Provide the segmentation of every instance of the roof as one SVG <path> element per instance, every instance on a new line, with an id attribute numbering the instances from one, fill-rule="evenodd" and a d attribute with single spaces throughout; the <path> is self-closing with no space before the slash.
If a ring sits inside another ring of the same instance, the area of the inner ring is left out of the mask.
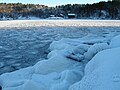
<path id="1" fill-rule="evenodd" d="M 72 16 L 70 15 L 74 16 L 73 15 L 75 16 L 77 14 L 73 13 L 68 13 L 68 15 Z"/>

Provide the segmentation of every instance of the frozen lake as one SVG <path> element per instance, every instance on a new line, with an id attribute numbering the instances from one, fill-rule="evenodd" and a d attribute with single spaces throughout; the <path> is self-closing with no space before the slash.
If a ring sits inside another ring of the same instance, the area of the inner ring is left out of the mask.
<path id="1" fill-rule="evenodd" d="M 50 44 L 53 40 L 59 40 L 62 38 L 79 38 L 83 37 L 87 35 L 94 34 L 103 37 L 109 37 L 110 34 L 110 37 L 112 33 L 113 37 L 115 35 L 120 34 L 120 21 L 110 20 L 35 20 L 17 20 L 13 21 L 0 21 L 0 74 L 7 72 L 9 72 L 33 65 L 40 60 L 45 59 L 47 54 L 45 52 L 47 51 Z"/>

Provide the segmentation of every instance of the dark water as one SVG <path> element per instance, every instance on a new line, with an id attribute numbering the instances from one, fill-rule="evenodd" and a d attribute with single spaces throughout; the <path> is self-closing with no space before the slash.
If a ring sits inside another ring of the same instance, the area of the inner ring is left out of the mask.
<path id="1" fill-rule="evenodd" d="M 48 40 L 47 36 L 44 40 L 44 37 L 41 37 L 41 32 L 40 34 L 38 33 L 35 35 L 36 32 L 31 30 L 19 30 L 21 31 L 13 30 L 0 30 L 0 74 L 6 72 L 12 71 L 22 68 L 32 65 L 33 65 L 40 60 L 45 58 L 46 56 L 46 54 L 44 53 L 47 48 L 48 48 L 51 41 L 50 39 Z"/>
<path id="2" fill-rule="evenodd" d="M 9 72 L 33 65 L 37 62 L 46 58 L 47 54 L 45 52 L 48 48 L 50 44 L 53 40 L 58 40 L 64 37 L 69 37 L 69 38 L 74 36 L 76 37 L 80 37 L 80 33 L 82 32 L 72 34 L 74 30 L 79 31 L 78 28 L 74 29 L 72 28 L 74 27 L 67 27 L 69 28 L 63 27 L 28 27 L 30 28 L 22 27 L 18 27 L 14 28 L 4 28 L 0 29 L 0 74 L 7 72 Z M 69 32 L 70 30 L 71 32 L 71 33 Z M 77 35 L 78 33 L 79 35 Z"/>

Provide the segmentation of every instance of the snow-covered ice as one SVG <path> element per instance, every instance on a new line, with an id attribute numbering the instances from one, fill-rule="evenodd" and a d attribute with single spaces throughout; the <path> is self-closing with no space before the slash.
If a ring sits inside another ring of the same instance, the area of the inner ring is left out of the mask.
<path id="1" fill-rule="evenodd" d="M 61 47 L 59 44 L 54 46 L 60 48 L 68 43 L 71 44 L 71 39 L 70 41 L 69 38 L 79 38 L 83 37 L 82 43 L 91 45 L 95 43 L 105 42 L 110 43 L 107 41 L 111 40 L 111 38 L 119 34 L 120 25 L 120 21 L 110 20 L 104 20 L 106 21 L 98 20 L 13 20 L 9 21 L 1 21 L 0 24 L 0 65 L 1 69 L 0 74 L 7 72 L 9 72 L 33 65 L 39 61 L 46 58 L 48 54 L 44 54 L 49 52 L 49 50 L 47 50 L 51 42 L 55 40 L 59 40 L 62 39 L 61 41 L 59 41 L 62 45 Z M 84 58 L 83 56 L 82 56 L 78 53 L 76 56 L 72 55 L 68 56 L 71 58 L 80 60 L 79 59 L 79 57 Z M 77 44 L 82 41 L 76 40 L 77 42 L 72 43 L 73 44 Z M 66 43 L 64 43 L 62 43 L 62 41 L 63 40 L 65 42 L 66 40 Z M 108 40 L 104 39 L 107 38 Z M 88 40 L 91 39 L 90 41 Z"/>
<path id="2" fill-rule="evenodd" d="M 94 57 L 93 58 L 93 59 L 89 61 L 85 68 L 85 74 L 81 81 L 78 82 L 72 85 L 69 89 L 70 90 L 119 90 L 120 88 L 120 70 L 119 72 L 120 64 L 120 43 L 118 46 L 118 40 L 120 40 L 120 35 L 112 39 L 111 43 L 114 47 L 115 48 L 108 49 L 100 52 Z M 114 41 L 114 45 L 113 43 Z M 115 47 L 116 45 L 116 49 Z"/>
<path id="3" fill-rule="evenodd" d="M 119 66 L 119 62 L 120 44 L 117 42 L 120 40 L 120 36 L 116 36 L 120 34 L 120 21 L 116 21 L 112 20 L 109 21 L 89 20 L 39 20 L 35 21 L 33 20 L 28 21 L 24 20 L 24 21 L 20 20 L 21 21 L 2 21 L 0 25 L 0 55 L 1 58 L 0 63 L 0 69 L 2 73 L 19 69 L 19 70 L 9 73 L 5 73 L 0 76 L 0 86 L 2 86 L 3 90 L 119 90 L 120 81 L 119 70 L 118 71 Z M 44 52 L 48 50 L 48 56 Z M 108 83 L 110 83 L 110 88 L 108 87 Z M 21 69 L 23 67 L 28 67 Z"/>

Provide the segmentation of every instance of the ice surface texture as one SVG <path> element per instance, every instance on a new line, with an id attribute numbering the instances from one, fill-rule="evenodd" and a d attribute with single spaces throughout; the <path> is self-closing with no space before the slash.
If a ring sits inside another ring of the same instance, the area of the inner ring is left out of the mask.
<path id="1" fill-rule="evenodd" d="M 68 39 L 71 37 L 68 36 L 72 36 L 68 34 L 69 30 L 69 29 L 73 28 L 72 30 L 82 29 L 86 30 L 86 27 L 81 27 L 83 28 L 77 27 L 70 27 L 66 29 L 64 28 L 62 29 L 58 26 L 57 28 L 58 31 L 52 29 L 49 27 L 43 27 L 46 28 L 45 30 L 51 31 L 51 35 L 53 32 L 58 33 L 59 30 L 58 29 L 62 30 L 61 32 L 68 32 L 65 34 L 56 34 L 60 37 L 58 37 L 52 40 L 51 39 L 49 40 L 53 41 L 50 45 L 49 49 L 50 53 L 48 54 L 47 59 L 40 61 L 33 66 L 19 70 L 14 72 L 2 74 L 0 77 L 0 86 L 2 86 L 3 90 L 70 90 L 111 90 L 119 90 L 119 86 L 120 78 L 118 69 L 119 67 L 119 54 L 120 52 L 119 43 L 115 44 L 120 40 L 119 38 L 118 40 L 119 36 L 116 37 L 111 40 L 112 37 L 116 36 L 119 32 L 118 27 L 109 27 L 109 29 L 102 26 L 100 31 L 98 27 L 87 27 L 87 30 L 88 29 L 83 38 L 72 39 Z M 0 67 L 3 67 L 4 63 L 0 62 Z M 49 36 L 50 38 L 49 34 L 41 34 L 44 36 Z M 52 20 L 52 24 L 50 21 L 50 25 L 55 25 Z M 69 38 L 61 38 L 67 36 L 69 37 Z M 108 87 L 108 83 L 110 83 L 110 88 Z M 1 45 L 0 49 L 4 49 Z M 7 56 L 5 57 L 9 58 L 12 56 Z M 79 21 L 74 21 L 73 24 L 77 22 Z M 60 40 L 58 41 L 54 41 L 55 39 Z M 27 38 L 27 41 L 29 41 L 29 38 Z M 39 29 L 41 28 L 44 29 L 40 26 Z M 27 34 L 30 31 L 28 30 Z M 66 20 L 65 22 L 62 22 L 65 24 Z M 23 32 L 25 31 L 21 31 L 19 32 Z M 116 30 L 113 29 L 116 28 Z M 37 29 L 38 31 L 38 26 Z M 105 31 L 103 30 L 106 29 Z M 79 32 L 78 35 L 80 34 Z M 76 35 L 78 34 L 73 34 Z M 37 45 L 39 44 L 34 44 Z M 22 48 L 24 47 L 19 47 Z M 33 54 L 35 53 L 34 51 Z"/>

